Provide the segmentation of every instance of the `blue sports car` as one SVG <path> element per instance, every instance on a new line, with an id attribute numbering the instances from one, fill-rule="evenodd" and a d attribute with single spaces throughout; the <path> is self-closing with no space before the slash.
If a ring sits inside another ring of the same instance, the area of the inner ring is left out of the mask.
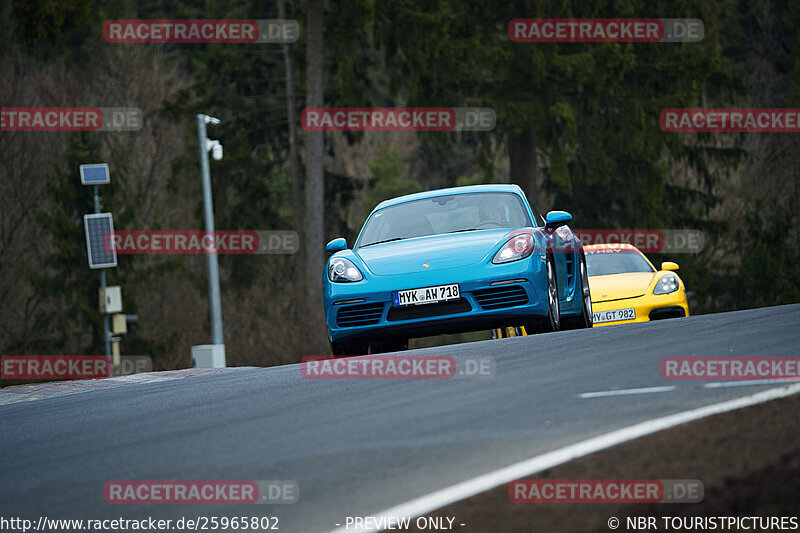
<path id="1" fill-rule="evenodd" d="M 573 217 L 564 211 L 550 211 L 544 219 L 528 202 L 520 186 L 500 184 L 450 188 L 407 195 L 382 202 L 371 212 L 351 250 L 343 238 L 334 239 L 325 246 L 330 255 L 323 277 L 323 291 L 328 333 L 333 355 L 359 355 L 406 349 L 409 338 L 524 325 L 529 332 L 547 332 L 567 328 L 592 327 L 591 299 L 582 244 L 567 225 Z"/>

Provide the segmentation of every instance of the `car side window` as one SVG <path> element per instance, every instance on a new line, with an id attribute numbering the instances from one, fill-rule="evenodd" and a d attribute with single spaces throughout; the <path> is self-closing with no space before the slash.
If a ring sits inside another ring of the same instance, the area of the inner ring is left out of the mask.
<path id="1" fill-rule="evenodd" d="M 533 203 L 529 202 L 530 207 L 534 217 L 534 223 L 537 227 L 541 227 L 545 225 L 544 218 L 536 207 Z"/>

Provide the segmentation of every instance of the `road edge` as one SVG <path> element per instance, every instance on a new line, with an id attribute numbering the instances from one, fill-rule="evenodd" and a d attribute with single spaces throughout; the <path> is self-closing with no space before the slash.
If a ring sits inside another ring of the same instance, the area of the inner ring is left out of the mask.
<path id="1" fill-rule="evenodd" d="M 800 382 L 789 385 L 766 390 L 750 395 L 645 421 L 551 451 L 513 464 L 433 492 L 371 515 L 373 520 L 365 520 L 365 523 L 379 523 L 381 517 L 408 517 L 412 519 L 526 476 L 551 468 L 581 457 L 657 432 L 714 415 L 724 413 L 793 395 L 800 392 Z M 382 531 L 378 528 L 349 528 L 339 527 L 329 533 L 341 533 L 353 531 Z"/>

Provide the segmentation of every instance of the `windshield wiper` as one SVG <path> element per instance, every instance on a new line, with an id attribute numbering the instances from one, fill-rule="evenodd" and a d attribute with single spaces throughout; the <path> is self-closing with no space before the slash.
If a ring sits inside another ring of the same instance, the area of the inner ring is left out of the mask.
<path id="1" fill-rule="evenodd" d="M 390 239 L 373 242 L 363 245 L 359 246 L 361 247 L 365 247 L 378 244 L 395 241 L 402 240 L 402 238 L 398 237 Z"/>
<path id="2" fill-rule="evenodd" d="M 474 231 L 482 229 L 483 228 L 471 228 L 467 229 L 465 229 L 455 230 L 447 233 L 454 233 L 463 232 Z"/>

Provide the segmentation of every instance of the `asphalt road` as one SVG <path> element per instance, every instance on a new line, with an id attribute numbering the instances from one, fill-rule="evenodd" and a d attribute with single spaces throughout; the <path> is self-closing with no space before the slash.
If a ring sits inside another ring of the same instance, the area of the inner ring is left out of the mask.
<path id="1" fill-rule="evenodd" d="M 659 375 L 659 359 L 668 356 L 798 356 L 800 349 L 800 304 L 624 326 L 617 326 L 431 348 L 416 353 L 495 357 L 496 371 L 493 377 L 441 380 L 314 380 L 303 378 L 298 365 L 238 369 L 183 379 L 137 384 L 0 406 L 0 517 L 117 518 L 223 516 L 278 516 L 281 532 L 331 531 L 348 516 L 369 515 L 447 486 L 557 448 L 653 418 L 752 394 L 776 385 L 705 388 L 703 382 L 665 382 Z M 103 500 L 103 485 L 110 480 L 181 480 L 185 479 L 296 480 L 300 489 L 300 501 L 291 505 L 110 505 Z M 675 385 L 675 390 L 633 395 L 581 397 L 583 393 Z"/>

